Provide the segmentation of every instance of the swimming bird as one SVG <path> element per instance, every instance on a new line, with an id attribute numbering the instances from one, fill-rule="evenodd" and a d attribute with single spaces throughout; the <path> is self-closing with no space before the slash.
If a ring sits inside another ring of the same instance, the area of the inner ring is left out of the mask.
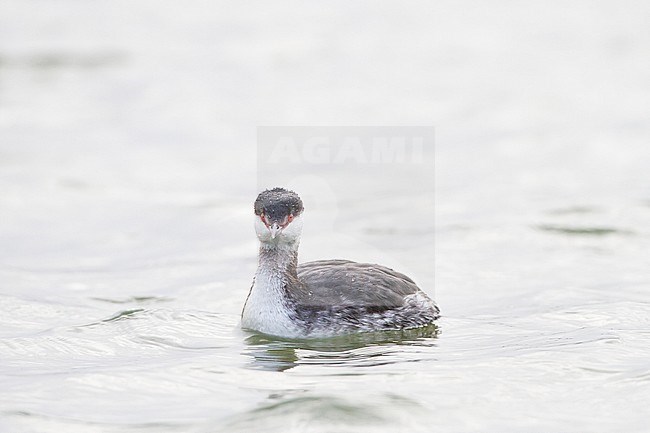
<path id="1" fill-rule="evenodd" d="M 415 328 L 431 324 L 440 316 L 439 307 L 409 277 L 384 266 L 343 260 L 322 260 L 298 264 L 298 250 L 303 223 L 303 202 L 295 192 L 282 188 L 272 188 L 260 193 L 254 203 L 255 230 L 260 243 L 257 270 L 242 312 L 242 327 L 266 334 L 288 338 L 301 338 L 324 337 L 362 332 Z"/>

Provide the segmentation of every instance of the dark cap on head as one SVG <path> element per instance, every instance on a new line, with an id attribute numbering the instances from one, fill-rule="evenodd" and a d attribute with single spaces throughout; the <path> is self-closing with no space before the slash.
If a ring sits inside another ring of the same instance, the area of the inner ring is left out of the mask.
<path id="1" fill-rule="evenodd" d="M 283 220 L 286 216 L 291 215 L 298 216 L 303 210 L 303 204 L 301 199 L 295 192 L 278 187 L 261 192 L 258 196 L 254 204 L 254 210 L 256 215 L 260 215 L 263 213 L 271 220 L 279 221 Z"/>

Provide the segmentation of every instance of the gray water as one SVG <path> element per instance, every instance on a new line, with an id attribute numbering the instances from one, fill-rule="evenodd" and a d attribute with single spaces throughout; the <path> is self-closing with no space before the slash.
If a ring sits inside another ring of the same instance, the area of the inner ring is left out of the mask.
<path id="1" fill-rule="evenodd" d="M 378 432 L 411 431 L 645 432 L 650 399 L 650 174 L 650 57 L 649 6 L 647 2 L 429 2 L 380 4 L 375 2 L 267 3 L 36 1 L 2 1 L 0 8 L 0 432 Z M 257 125 L 435 125 L 435 208 L 423 198 L 410 177 L 376 180 L 390 195 L 360 197 L 335 182 L 336 178 L 358 183 L 354 173 L 329 164 L 318 173 L 324 183 L 305 184 L 306 224 L 301 250 L 302 260 L 339 257 L 388 264 L 410 274 L 440 305 L 443 315 L 435 328 L 311 341 L 283 341 L 239 330 L 239 315 L 257 264 L 251 208 L 260 180 L 255 158 Z"/>

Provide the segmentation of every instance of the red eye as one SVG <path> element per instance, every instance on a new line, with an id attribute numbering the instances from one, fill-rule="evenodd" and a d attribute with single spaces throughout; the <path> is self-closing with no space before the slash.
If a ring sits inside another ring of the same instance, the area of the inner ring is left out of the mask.
<path id="1" fill-rule="evenodd" d="M 291 213 L 288 217 L 288 222 L 292 222 L 293 218 L 294 218 L 292 214 Z"/>

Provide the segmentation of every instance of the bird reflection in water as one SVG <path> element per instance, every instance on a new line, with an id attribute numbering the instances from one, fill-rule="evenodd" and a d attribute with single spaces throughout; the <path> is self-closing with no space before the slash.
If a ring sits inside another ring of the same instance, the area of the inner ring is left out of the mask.
<path id="1" fill-rule="evenodd" d="M 332 366 L 339 365 L 363 367 L 390 364 L 398 362 L 413 361 L 400 356 L 401 349 L 397 346 L 434 346 L 440 331 L 438 326 L 432 324 L 427 326 L 411 329 L 363 333 L 357 333 L 348 335 L 317 339 L 287 339 L 251 332 L 245 341 L 246 346 L 243 354 L 251 358 L 247 368 L 262 370 L 275 371 L 284 371 L 300 365 L 309 365 Z"/>

